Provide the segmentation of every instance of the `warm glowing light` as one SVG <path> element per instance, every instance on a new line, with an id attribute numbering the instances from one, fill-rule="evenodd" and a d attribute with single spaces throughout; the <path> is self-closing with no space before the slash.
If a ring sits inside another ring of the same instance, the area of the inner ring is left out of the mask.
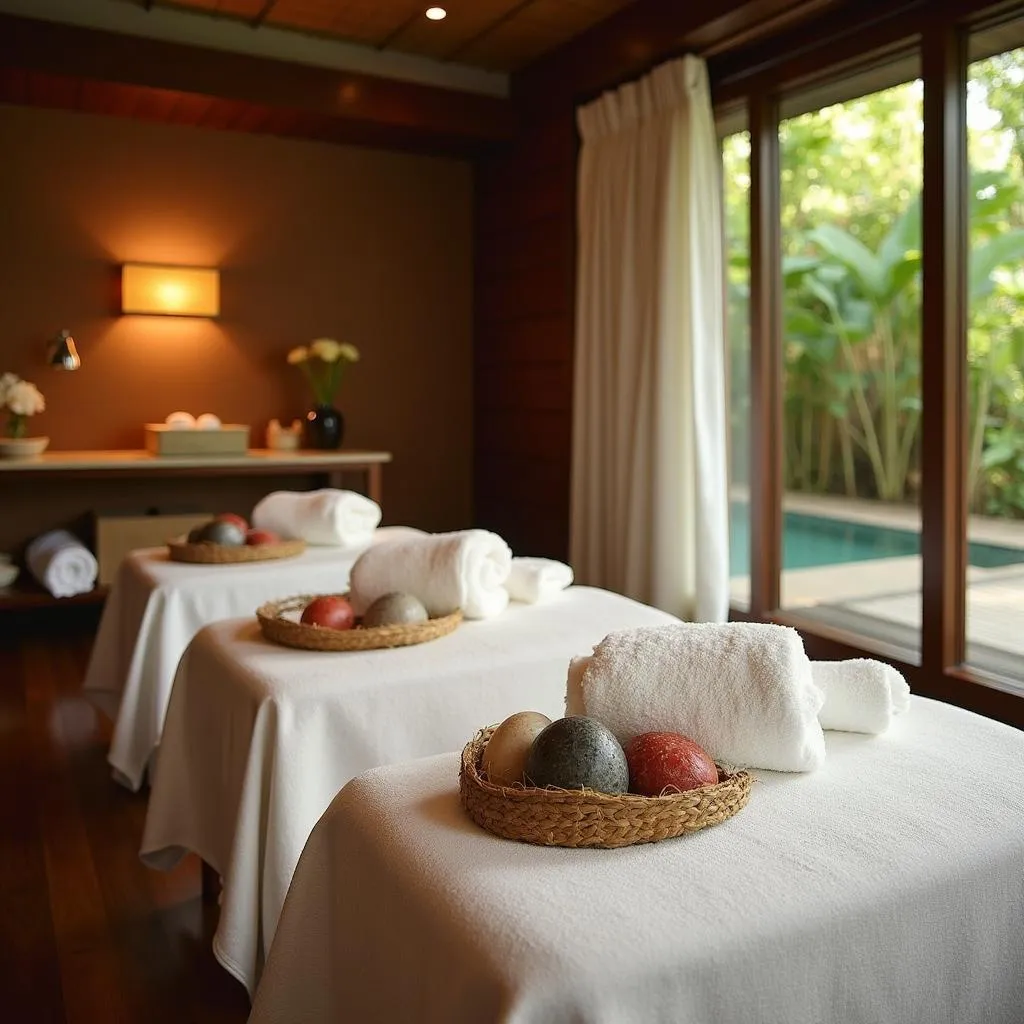
<path id="1" fill-rule="evenodd" d="M 122 269 L 122 312 L 127 314 L 168 315 L 203 317 L 215 317 L 219 315 L 219 274 L 217 270 L 136 264 L 125 264 Z"/>
<path id="2" fill-rule="evenodd" d="M 426 17 L 431 20 L 439 21 L 445 18 L 447 13 L 445 9 L 440 7 L 431 7 L 426 10 Z"/>

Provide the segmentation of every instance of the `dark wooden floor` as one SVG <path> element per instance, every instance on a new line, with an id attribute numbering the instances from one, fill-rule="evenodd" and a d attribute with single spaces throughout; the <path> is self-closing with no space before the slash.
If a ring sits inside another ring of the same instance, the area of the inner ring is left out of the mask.
<path id="1" fill-rule="evenodd" d="M 105 760 L 111 725 L 83 698 L 80 688 L 92 636 L 87 630 L 58 622 L 17 636 L 0 635 L 0 1020 L 28 1024 L 65 1021 L 85 1024 L 245 1022 L 249 1009 L 245 992 L 214 960 L 210 947 L 216 909 L 201 902 L 199 864 L 193 857 L 172 873 L 153 872 L 141 865 L 138 854 L 145 813 L 145 794 L 131 794 L 112 781 Z"/>

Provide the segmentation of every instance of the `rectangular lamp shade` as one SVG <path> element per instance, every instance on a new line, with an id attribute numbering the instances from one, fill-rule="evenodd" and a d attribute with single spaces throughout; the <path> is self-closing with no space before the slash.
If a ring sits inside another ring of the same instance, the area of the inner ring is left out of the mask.
<path id="1" fill-rule="evenodd" d="M 220 311 L 219 288 L 219 273 L 217 269 L 210 269 L 127 263 L 122 268 L 121 306 L 124 314 L 167 315 L 199 317 L 217 317 Z"/>

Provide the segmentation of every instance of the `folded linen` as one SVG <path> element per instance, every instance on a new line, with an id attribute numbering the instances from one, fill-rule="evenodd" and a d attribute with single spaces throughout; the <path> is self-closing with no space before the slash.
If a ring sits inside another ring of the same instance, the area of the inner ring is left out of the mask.
<path id="1" fill-rule="evenodd" d="M 573 582 L 573 569 L 568 565 L 556 560 L 534 557 L 513 557 L 510 573 L 505 585 L 512 600 L 533 604 L 550 597 L 568 588 Z"/>
<path id="2" fill-rule="evenodd" d="M 798 632 L 788 627 L 759 623 L 683 623 L 620 631 L 608 635 L 589 656 L 575 658 L 569 668 L 566 702 L 567 714 L 592 716 L 609 728 L 624 745 L 646 731 L 678 731 L 700 744 L 716 759 L 740 766 L 791 772 L 811 771 L 822 765 L 825 755 L 824 735 L 817 716 L 825 697 L 812 679 L 811 667 Z"/>
<path id="3" fill-rule="evenodd" d="M 370 548 L 357 559 L 350 574 L 350 597 L 357 614 L 362 614 L 374 600 L 390 592 L 409 592 L 421 600 L 431 616 L 445 615 L 460 608 L 467 619 L 484 619 L 499 614 L 508 606 L 509 594 L 505 587 L 511 567 L 511 550 L 500 536 L 485 530 L 470 530 L 398 539 Z"/>
<path id="4" fill-rule="evenodd" d="M 33 576 L 56 598 L 70 597 L 94 590 L 98 573 L 98 563 L 92 552 L 87 549 L 77 537 L 65 530 L 53 530 L 34 539 L 28 546 L 25 554 L 26 562 Z"/>
<path id="5" fill-rule="evenodd" d="M 335 546 L 355 546 L 369 542 L 383 515 L 379 505 L 363 495 L 351 491 L 327 488 L 308 492 L 276 491 L 264 497 L 253 510 L 252 523 L 255 528 L 272 531 L 285 539 L 301 539 L 312 545 Z"/>
<path id="6" fill-rule="evenodd" d="M 910 704 L 910 688 L 902 674 L 888 664 L 872 659 L 853 659 L 843 661 L 811 662 L 813 681 L 822 690 L 825 699 L 818 716 L 823 729 L 878 734 L 888 729 L 894 716 L 906 711 Z"/>

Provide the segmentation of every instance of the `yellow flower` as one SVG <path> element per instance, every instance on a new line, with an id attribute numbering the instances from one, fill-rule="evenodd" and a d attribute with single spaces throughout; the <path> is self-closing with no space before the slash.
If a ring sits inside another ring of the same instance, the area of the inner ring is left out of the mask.
<path id="1" fill-rule="evenodd" d="M 309 347 L 310 353 L 325 362 L 336 362 L 341 354 L 342 347 L 339 342 L 332 339 L 322 338 L 313 341 Z"/>
<path id="2" fill-rule="evenodd" d="M 350 362 L 355 362 L 359 361 L 360 355 L 359 350 L 353 345 L 349 343 L 341 343 L 339 347 L 340 351 L 340 356 Z"/>
<path id="3" fill-rule="evenodd" d="M 304 346 L 297 346 L 290 351 L 287 356 L 287 362 L 292 365 L 295 365 L 306 362 L 309 358 L 309 350 Z"/>

